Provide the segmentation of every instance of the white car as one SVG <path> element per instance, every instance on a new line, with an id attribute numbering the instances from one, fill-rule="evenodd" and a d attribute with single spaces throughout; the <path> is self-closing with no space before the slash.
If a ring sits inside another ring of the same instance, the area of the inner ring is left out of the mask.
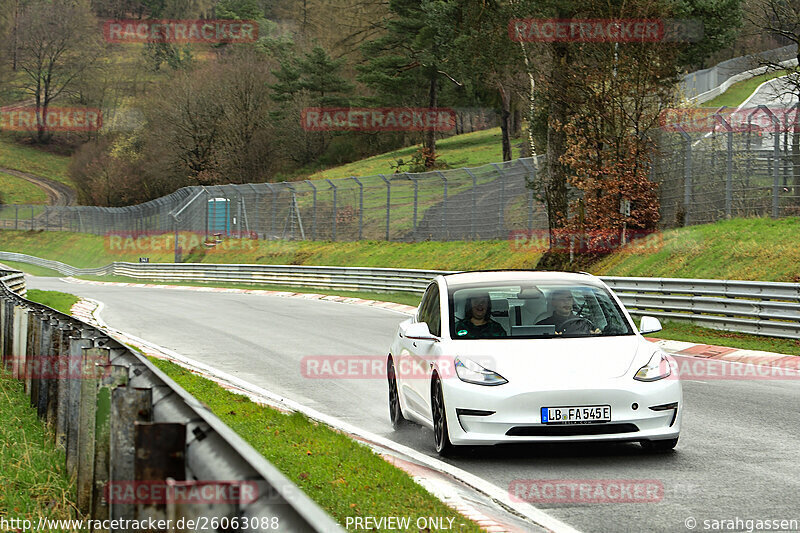
<path id="1" fill-rule="evenodd" d="M 434 429 L 436 452 L 445 456 L 457 445 L 488 445 L 523 442 L 638 441 L 647 450 L 665 452 L 677 446 L 683 408 L 681 383 L 671 369 L 675 361 L 641 335 L 662 329 L 655 317 L 643 317 L 638 329 L 618 298 L 598 277 L 581 273 L 498 271 L 461 273 L 439 276 L 426 289 L 415 316 L 399 324 L 387 359 L 390 417 L 395 428 L 410 420 Z"/>

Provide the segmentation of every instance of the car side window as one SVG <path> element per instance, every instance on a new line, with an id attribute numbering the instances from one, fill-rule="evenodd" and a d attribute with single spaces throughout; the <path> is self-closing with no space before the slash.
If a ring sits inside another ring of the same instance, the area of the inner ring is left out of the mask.
<path id="1" fill-rule="evenodd" d="M 426 322 L 431 333 L 436 336 L 440 336 L 441 330 L 441 320 L 439 300 L 439 291 L 437 283 L 433 283 L 427 289 L 423 297 L 417 319 L 418 322 Z"/>
<path id="2" fill-rule="evenodd" d="M 426 321 L 429 327 L 430 332 L 437 337 L 441 336 L 441 311 L 438 285 L 433 285 L 430 300 L 430 312 Z"/>

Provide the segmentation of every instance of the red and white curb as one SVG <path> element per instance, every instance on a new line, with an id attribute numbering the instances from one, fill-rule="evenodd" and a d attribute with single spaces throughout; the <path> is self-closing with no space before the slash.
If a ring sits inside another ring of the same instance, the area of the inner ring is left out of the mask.
<path id="1" fill-rule="evenodd" d="M 100 316 L 103 306 L 102 302 L 83 298 L 70 309 L 72 315 L 107 332 L 118 341 L 139 348 L 145 355 L 171 361 L 236 393 L 243 395 L 255 402 L 285 411 L 296 411 L 347 434 L 371 447 L 387 461 L 406 472 L 419 484 L 444 503 L 477 524 L 485 531 L 514 533 L 528 531 L 502 523 L 502 517 L 489 517 L 471 505 L 453 485 L 453 479 L 483 494 L 498 505 L 538 526 L 543 530 L 555 533 L 580 533 L 575 529 L 528 503 L 513 501 L 508 492 L 470 473 L 387 439 L 273 393 L 213 367 L 186 357 L 178 353 L 127 333 L 122 332 L 107 325 Z M 404 306 L 415 312 L 416 308 Z M 267 294 L 273 291 L 259 291 Z"/>
<path id="2" fill-rule="evenodd" d="M 783 354 L 763 351 L 741 349 L 719 346 L 653 338 L 647 337 L 648 340 L 660 346 L 663 350 L 671 355 L 697 362 L 713 360 L 728 363 L 737 364 L 737 369 L 726 371 L 721 366 L 717 368 L 706 365 L 689 365 L 687 379 L 697 378 L 702 379 L 733 379 L 737 378 L 746 379 L 800 379 L 800 356 Z M 692 368 L 696 369 L 694 377 Z M 738 365 L 747 365 L 739 368 Z"/>

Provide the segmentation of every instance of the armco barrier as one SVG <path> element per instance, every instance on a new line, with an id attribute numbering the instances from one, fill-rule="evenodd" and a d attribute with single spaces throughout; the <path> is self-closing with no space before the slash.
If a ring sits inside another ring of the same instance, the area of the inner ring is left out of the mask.
<path id="1" fill-rule="evenodd" d="M 687 321 L 724 330 L 789 338 L 800 338 L 800 283 L 660 278 L 601 277 L 620 298 L 633 315 L 651 315 L 666 319 Z M 358 290 L 422 293 L 432 278 L 447 271 L 354 267 L 328 267 L 285 265 L 269 265 L 130 263 L 116 262 L 101 268 L 79 269 L 56 262 L 16 253 L 0 252 L 0 260 L 18 261 L 48 267 L 69 275 L 122 275 L 144 280 L 173 281 L 228 282 Z"/>
<path id="2" fill-rule="evenodd" d="M 77 506 L 83 516 L 95 520 L 173 520 L 173 530 L 179 518 L 246 531 L 294 531 L 341 532 L 345 531 L 286 477 L 198 401 L 143 357 L 98 329 L 42 305 L 23 299 L 19 273 L 0 269 L 0 348 L 4 367 L 23 383 L 39 415 L 54 432 L 56 445 L 65 451 L 67 471 L 78 479 Z M 215 489 L 230 487 L 229 482 L 246 484 L 248 497 L 219 497 L 220 491 L 200 491 L 201 496 L 189 502 L 155 496 L 153 492 L 136 490 L 135 497 L 145 498 L 141 501 L 108 497 L 116 487 L 210 486 Z"/>

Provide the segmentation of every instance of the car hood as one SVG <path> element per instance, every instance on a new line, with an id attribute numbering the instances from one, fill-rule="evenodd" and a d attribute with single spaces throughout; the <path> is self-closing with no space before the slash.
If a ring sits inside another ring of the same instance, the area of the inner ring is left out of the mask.
<path id="1" fill-rule="evenodd" d="M 464 341 L 455 341 L 451 344 L 453 355 L 469 358 L 485 367 L 498 373 L 510 381 L 520 379 L 532 382 L 552 383 L 564 380 L 574 383 L 576 379 L 589 380 L 618 378 L 625 375 L 635 366 L 634 372 L 647 363 L 658 347 L 637 335 L 611 337 L 534 339 L 515 339 Z"/>

